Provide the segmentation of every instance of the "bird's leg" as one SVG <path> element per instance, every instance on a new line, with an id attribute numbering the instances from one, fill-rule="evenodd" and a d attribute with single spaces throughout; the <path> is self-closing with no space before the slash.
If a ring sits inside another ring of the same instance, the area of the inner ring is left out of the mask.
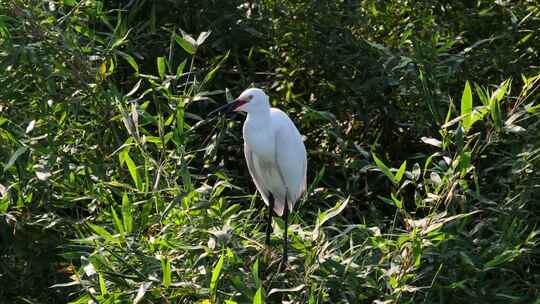
<path id="1" fill-rule="evenodd" d="M 283 247 L 283 251 L 282 264 L 284 267 L 287 263 L 288 258 L 287 253 L 287 242 L 288 236 L 287 238 L 288 230 L 288 220 L 289 210 L 287 200 L 287 198 L 285 198 L 285 203 L 283 217 L 285 225 L 284 226 L 284 232 Z"/>
<path id="2" fill-rule="evenodd" d="M 269 198 L 268 213 L 268 217 L 266 231 L 266 245 L 270 245 L 270 238 L 272 227 L 272 214 L 274 207 L 274 198 L 272 194 L 273 193 L 269 193 Z"/>

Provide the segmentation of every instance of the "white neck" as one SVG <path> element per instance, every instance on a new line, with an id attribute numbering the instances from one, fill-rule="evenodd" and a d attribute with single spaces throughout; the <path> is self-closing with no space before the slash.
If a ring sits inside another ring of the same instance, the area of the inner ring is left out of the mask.
<path id="1" fill-rule="evenodd" d="M 271 121 L 270 112 L 270 108 L 257 108 L 259 109 L 254 109 L 251 111 L 249 111 L 246 120 L 247 124 L 249 120 L 249 124 L 254 126 L 257 127 L 269 127 L 269 125 Z"/>

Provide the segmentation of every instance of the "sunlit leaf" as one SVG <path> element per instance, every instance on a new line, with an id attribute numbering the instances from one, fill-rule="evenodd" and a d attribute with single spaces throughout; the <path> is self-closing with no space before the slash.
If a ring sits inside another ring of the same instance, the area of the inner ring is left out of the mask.
<path id="1" fill-rule="evenodd" d="M 116 243 L 117 241 L 118 240 L 114 238 L 112 234 L 110 234 L 107 230 L 100 226 L 89 223 L 89 227 L 97 234 L 102 237 L 107 241 L 112 243 Z"/>
<path id="2" fill-rule="evenodd" d="M 139 67 L 137 63 L 134 58 L 131 55 L 124 53 L 123 52 L 122 56 L 136 72 L 139 73 Z"/>
<path id="3" fill-rule="evenodd" d="M 146 292 L 151 286 L 152 284 L 152 282 L 142 282 L 137 292 L 136 296 L 133 301 L 133 304 L 137 304 L 143 299 Z"/>
<path id="4" fill-rule="evenodd" d="M 421 138 L 422 142 L 439 148 L 442 147 L 442 142 L 434 138 L 422 137 Z"/>
<path id="5" fill-rule="evenodd" d="M 305 284 L 301 284 L 299 285 L 294 287 L 288 288 L 275 288 L 271 289 L 267 296 L 269 296 L 276 293 L 296 293 L 304 289 L 306 286 Z"/>
<path id="6" fill-rule="evenodd" d="M 165 69 L 165 58 L 163 57 L 158 57 L 157 60 L 157 64 L 159 76 L 162 79 L 164 79 L 166 67 Z"/>
<path id="7" fill-rule="evenodd" d="M 175 36 L 175 40 L 185 51 L 191 55 L 194 55 L 196 52 L 196 48 L 195 46 L 196 42 L 191 37 L 192 43 L 185 37 L 187 36 L 180 37 L 182 36 Z"/>
<path id="8" fill-rule="evenodd" d="M 461 116 L 463 116 L 463 125 L 466 131 L 467 130 L 471 127 L 471 126 L 473 122 L 471 116 L 473 99 L 472 101 L 472 93 L 470 85 L 468 81 L 467 81 L 464 88 L 461 100 Z"/>
<path id="9" fill-rule="evenodd" d="M 341 213 L 345 208 L 348 205 L 350 197 L 347 197 L 346 199 L 338 201 L 335 206 L 323 212 L 318 215 L 315 229 L 313 233 L 313 237 L 314 239 L 318 238 L 320 229 L 324 223 Z"/>
<path id="10" fill-rule="evenodd" d="M 393 183 L 396 183 L 396 180 L 390 169 L 374 154 L 376 153 L 372 153 L 373 159 L 374 159 L 377 166 Z"/>
<path id="11" fill-rule="evenodd" d="M 256 292 L 252 303 L 255 304 L 263 304 L 264 302 L 263 295 L 263 291 L 262 287 L 259 287 Z"/>
<path id="12" fill-rule="evenodd" d="M 111 212 L 115 226 L 116 230 L 122 235 L 126 234 L 125 233 L 124 227 L 122 222 L 118 216 L 118 215 L 113 207 L 111 207 Z"/>
<path id="13" fill-rule="evenodd" d="M 221 255 L 212 272 L 211 280 L 210 285 L 210 293 L 215 299 L 215 297 L 217 290 L 217 285 L 221 272 L 224 262 L 224 255 Z"/>
<path id="14" fill-rule="evenodd" d="M 398 184 L 401 180 L 404 174 L 406 169 L 407 161 L 405 160 L 400 167 L 397 172 L 395 176 L 395 179 Z"/>
<path id="15" fill-rule="evenodd" d="M 185 66 L 187 62 L 187 60 L 184 60 L 178 65 L 176 73 L 176 77 L 180 77 L 182 74 L 184 70 Z"/>
<path id="16" fill-rule="evenodd" d="M 170 258 L 166 257 L 162 257 L 161 259 L 162 271 L 162 283 L 165 288 L 168 288 L 171 284 L 172 275 L 171 272 L 171 262 Z"/>
<path id="17" fill-rule="evenodd" d="M 211 32 L 212 31 L 208 31 L 200 33 L 198 37 L 196 42 L 197 46 L 198 46 L 202 45 L 209 36 L 210 36 Z"/>
<path id="18" fill-rule="evenodd" d="M 127 193 L 124 193 L 122 199 L 122 216 L 124 228 L 125 232 L 130 233 L 133 231 L 133 225 L 132 206 L 128 196 Z"/>

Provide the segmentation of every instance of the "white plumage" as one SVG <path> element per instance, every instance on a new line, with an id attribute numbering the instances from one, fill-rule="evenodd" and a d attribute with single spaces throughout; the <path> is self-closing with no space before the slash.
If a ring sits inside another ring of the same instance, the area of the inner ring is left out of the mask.
<path id="1" fill-rule="evenodd" d="M 291 120 L 285 113 L 278 109 L 268 107 L 269 112 L 249 112 L 243 128 L 244 146 L 244 152 L 249 171 L 257 188 L 267 205 L 269 205 L 269 193 L 274 196 L 274 210 L 279 216 L 283 216 L 284 206 L 287 201 L 289 210 L 291 210 L 306 188 L 306 180 L 307 160 L 305 147 L 300 134 Z"/>
<path id="2" fill-rule="evenodd" d="M 240 111 L 247 112 L 247 117 L 243 125 L 244 153 L 249 171 L 256 186 L 267 206 L 272 207 L 277 214 L 284 217 L 285 223 L 284 250 L 284 261 L 287 261 L 287 228 L 288 214 L 306 189 L 307 156 L 305 147 L 301 135 L 289 117 L 281 110 L 270 107 L 269 97 L 259 88 L 251 88 L 246 90 L 234 101 L 214 111 L 210 114 L 222 111 Z M 267 231 L 267 243 L 269 243 L 270 233 L 271 210 L 269 210 L 269 219 Z"/>

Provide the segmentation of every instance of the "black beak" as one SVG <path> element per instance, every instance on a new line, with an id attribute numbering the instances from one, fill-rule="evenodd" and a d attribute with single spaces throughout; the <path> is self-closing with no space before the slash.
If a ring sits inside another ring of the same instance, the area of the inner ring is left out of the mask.
<path id="1" fill-rule="evenodd" d="M 208 114 L 208 117 L 213 117 L 219 114 L 226 114 L 232 112 L 239 107 L 246 103 L 246 100 L 237 99 L 220 107 L 214 110 Z"/>

